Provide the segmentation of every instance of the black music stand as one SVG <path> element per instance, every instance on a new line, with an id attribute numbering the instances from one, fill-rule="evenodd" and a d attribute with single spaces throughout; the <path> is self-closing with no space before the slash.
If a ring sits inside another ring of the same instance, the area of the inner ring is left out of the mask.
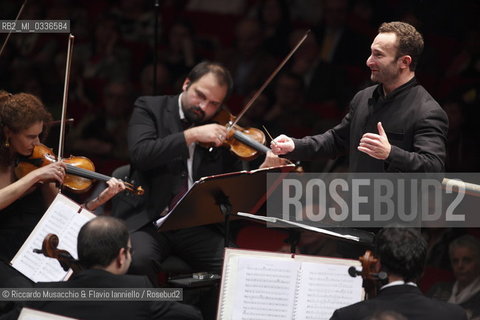
<path id="1" fill-rule="evenodd" d="M 291 253 L 295 253 L 296 245 L 298 244 L 300 235 L 300 230 L 304 230 L 322 234 L 329 237 L 345 241 L 350 241 L 367 245 L 373 245 L 374 234 L 363 230 L 339 227 L 334 230 L 331 228 L 322 228 L 301 223 L 287 220 L 275 217 L 261 216 L 253 215 L 249 213 L 241 212 L 237 212 L 237 216 L 268 224 L 289 230 L 289 235 L 288 241 L 291 246 Z"/>
<path id="2" fill-rule="evenodd" d="M 228 247 L 229 231 L 229 220 L 236 217 L 231 213 L 240 211 L 256 213 L 259 210 L 273 190 L 267 190 L 267 173 L 287 173 L 294 170 L 294 165 L 283 166 L 247 171 L 236 172 L 204 177 L 194 183 L 185 195 L 181 198 L 170 212 L 156 222 L 159 231 L 176 230 L 191 227 L 223 222 L 225 225 L 225 246 Z"/>

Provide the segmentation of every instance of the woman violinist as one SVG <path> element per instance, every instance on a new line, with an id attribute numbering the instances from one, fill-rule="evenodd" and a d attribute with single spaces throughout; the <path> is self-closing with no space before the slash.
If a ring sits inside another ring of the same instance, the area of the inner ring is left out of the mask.
<path id="1" fill-rule="evenodd" d="M 22 177 L 15 177 L 15 171 L 16 161 L 19 156 L 29 156 L 33 151 L 34 147 L 40 143 L 40 137 L 46 134 L 45 125 L 51 121 L 52 117 L 38 98 L 28 93 L 11 94 L 0 90 L 0 242 L 0 259 L 8 264 L 19 249 L 53 200 L 58 192 L 56 184 L 62 184 L 65 174 L 65 165 L 62 161 L 52 163 L 32 171 Z M 119 180 L 112 178 L 108 182 L 108 187 L 95 199 L 87 202 L 83 205 L 89 210 L 93 210 L 107 201 L 119 192 L 125 189 L 125 185 Z M 4 286 L 6 281 L 10 281 L 15 275 L 0 271 L 0 286 Z M 1 269 L 8 268 L 2 264 Z M 12 286 L 16 284 L 9 282 Z"/>

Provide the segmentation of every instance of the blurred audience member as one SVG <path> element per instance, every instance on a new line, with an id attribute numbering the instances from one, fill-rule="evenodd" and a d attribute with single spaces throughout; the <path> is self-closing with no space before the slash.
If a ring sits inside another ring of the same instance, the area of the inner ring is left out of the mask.
<path id="1" fill-rule="evenodd" d="M 145 96 L 160 94 L 162 95 L 169 94 L 173 93 L 172 89 L 170 72 L 164 63 L 157 63 L 156 69 L 157 71 L 156 75 L 157 79 L 157 93 L 154 92 L 153 74 L 154 70 L 154 65 L 152 64 L 147 65 L 142 71 L 140 77 L 140 95 Z"/>
<path id="2" fill-rule="evenodd" d="M 477 125 L 475 120 L 469 120 L 465 114 L 466 105 L 459 99 L 451 99 L 443 103 L 443 107 L 447 114 L 449 119 L 449 128 L 447 140 L 446 172 L 475 172 L 479 170 L 480 156 L 480 152 L 478 149 L 478 136 L 475 132 Z"/>
<path id="3" fill-rule="evenodd" d="M 122 160 L 128 160 L 128 151 L 126 141 L 126 136 L 129 118 L 133 101 L 132 88 L 130 83 L 123 81 L 112 81 L 105 88 L 103 98 L 103 105 L 101 109 L 97 114 L 91 113 L 85 117 L 82 121 L 70 135 L 69 137 L 72 141 L 71 145 L 74 153 L 85 155 L 97 156 Z"/>
<path id="4" fill-rule="evenodd" d="M 305 85 L 305 99 L 307 103 L 312 104 L 316 112 L 324 118 L 331 117 L 337 120 L 340 116 L 340 110 L 342 110 L 350 97 L 347 91 L 349 91 L 346 82 L 345 74 L 344 70 L 337 66 L 326 62 L 321 59 L 320 47 L 315 36 L 310 34 L 305 40 L 293 57 L 290 66 L 290 71 L 302 77 Z M 291 48 L 302 38 L 306 31 L 302 29 L 296 29 L 291 33 L 289 41 Z"/>
<path id="5" fill-rule="evenodd" d="M 166 64 L 169 70 L 170 74 L 174 77 L 173 82 L 179 81 L 183 81 L 185 76 L 196 63 L 200 60 L 196 51 L 193 26 L 187 20 L 177 20 L 170 28 L 166 37 L 166 46 L 162 46 L 158 50 L 159 59 Z"/>
<path id="6" fill-rule="evenodd" d="M 275 57 L 283 59 L 288 52 L 288 36 L 291 31 L 290 10 L 289 6 L 286 0 L 263 0 L 259 2 L 257 10 L 257 17 L 264 31 L 264 44 L 267 51 Z"/>
<path id="7" fill-rule="evenodd" d="M 268 77 L 275 67 L 275 59 L 264 49 L 263 42 L 263 31 L 259 23 L 256 19 L 244 19 L 239 22 L 236 27 L 236 38 L 235 47 L 230 50 L 222 52 L 219 58 L 231 72 L 234 79 L 234 92 L 239 95 L 245 96 L 258 89 L 261 85 Z"/>
<path id="8" fill-rule="evenodd" d="M 125 48 L 120 45 L 120 32 L 116 20 L 112 17 L 103 17 L 99 22 L 94 31 L 94 38 L 91 47 L 89 57 L 84 67 L 83 78 L 104 81 L 109 81 L 117 79 L 128 79 L 130 72 L 130 52 Z"/>
<path id="9" fill-rule="evenodd" d="M 465 235 L 456 239 L 450 244 L 449 251 L 453 272 L 456 279 L 454 283 L 440 283 L 431 288 L 429 295 L 434 298 L 444 301 L 457 304 L 463 307 L 466 311 L 469 319 L 480 319 L 480 240 L 470 235 Z"/>
<path id="10" fill-rule="evenodd" d="M 154 28 L 155 20 L 153 8 L 154 4 L 153 2 L 147 7 L 147 1 L 141 0 L 120 0 L 113 3 L 117 3 L 111 11 L 112 16 L 116 19 L 119 27 L 121 39 L 130 42 L 152 42 L 153 40 Z"/>
<path id="11" fill-rule="evenodd" d="M 304 99 L 305 88 L 301 77 L 293 73 L 285 72 L 278 76 L 274 89 L 274 102 L 269 111 L 267 111 L 264 117 L 265 122 L 270 132 L 274 137 L 284 132 L 297 137 L 306 134 L 311 134 L 311 129 L 315 123 L 316 117 L 311 111 L 305 108 Z"/>
<path id="12" fill-rule="evenodd" d="M 318 38 L 318 42 L 320 46 L 320 57 L 322 61 L 339 65 L 359 65 L 363 63 L 365 55 L 368 53 L 368 41 L 364 36 L 349 28 L 347 21 L 347 17 L 350 9 L 348 4 L 348 0 L 325 0 L 324 5 L 324 15 L 320 24 L 315 27 L 315 33 Z"/>

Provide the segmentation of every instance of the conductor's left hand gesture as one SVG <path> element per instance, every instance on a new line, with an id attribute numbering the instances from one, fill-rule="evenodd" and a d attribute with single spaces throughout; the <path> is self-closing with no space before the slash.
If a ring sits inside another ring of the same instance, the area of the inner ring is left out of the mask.
<path id="1" fill-rule="evenodd" d="M 357 147 L 359 151 L 363 152 L 374 158 L 378 159 L 383 160 L 387 159 L 389 155 L 391 150 L 391 146 L 389 142 L 385 132 L 380 121 L 377 124 L 378 134 L 370 133 L 365 133 L 361 138 L 359 146 Z"/>

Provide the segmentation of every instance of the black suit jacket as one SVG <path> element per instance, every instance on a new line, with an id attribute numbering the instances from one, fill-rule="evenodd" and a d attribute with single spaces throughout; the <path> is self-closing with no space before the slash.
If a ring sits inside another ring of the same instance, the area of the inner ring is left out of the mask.
<path id="1" fill-rule="evenodd" d="M 446 153 L 446 140 L 448 128 L 448 119 L 446 113 L 424 88 L 413 79 L 395 90 L 386 97 L 383 96 L 383 90 L 381 85 L 372 86 L 357 93 L 351 102 L 349 112 L 337 126 L 322 134 L 294 140 L 295 150 L 286 156 L 298 160 L 308 160 L 327 155 L 333 157 L 345 153 L 349 154 L 350 172 L 443 172 Z M 360 140 L 365 132 L 378 133 L 377 122 L 381 122 L 392 148 L 389 157 L 385 160 L 379 160 L 357 150 Z"/>
<path id="2" fill-rule="evenodd" d="M 410 285 L 397 285 L 380 290 L 379 294 L 375 298 L 357 303 L 340 309 L 336 310 L 330 320 L 361 320 L 366 319 L 376 313 L 382 311 L 394 311 L 403 315 L 409 320 L 467 320 L 465 312 L 461 307 L 432 299 L 424 296 L 418 288 Z"/>
<path id="3" fill-rule="evenodd" d="M 174 302 L 160 301 L 79 301 L 33 301 L 25 303 L 26 307 L 75 318 L 80 319 L 104 320 L 107 319 L 123 319 L 127 320 L 140 319 L 203 319 L 199 311 L 190 306 Z M 38 283 L 36 287 L 47 288 L 152 288 L 152 285 L 146 276 L 126 275 L 115 275 L 103 270 L 92 270 L 83 271 L 68 281 L 64 282 L 50 282 Z M 20 305 L 3 319 L 17 319 L 21 306 Z"/>
<path id="4" fill-rule="evenodd" d="M 121 195 L 115 200 L 112 212 L 116 216 L 125 220 L 130 231 L 135 231 L 148 223 L 156 220 L 169 204 L 172 198 L 180 191 L 188 173 L 187 169 L 188 149 L 183 133 L 184 129 L 179 114 L 178 94 L 174 96 L 144 96 L 137 99 L 134 108 L 129 125 L 128 136 L 129 151 L 133 170 L 132 178 L 145 189 L 145 194 L 141 196 Z M 215 148 L 210 152 L 207 148 L 196 147 L 195 151 L 192 171 L 194 182 L 201 177 L 240 170 L 241 162 L 232 155 L 224 148 Z"/>

